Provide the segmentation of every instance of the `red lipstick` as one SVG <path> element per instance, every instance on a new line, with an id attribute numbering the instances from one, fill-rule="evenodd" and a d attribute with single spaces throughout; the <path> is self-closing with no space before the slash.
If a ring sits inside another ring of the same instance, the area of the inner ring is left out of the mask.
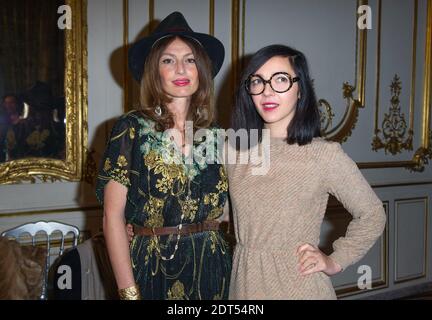
<path id="1" fill-rule="evenodd" d="M 264 102 L 266 103 L 262 103 L 263 110 L 266 111 L 271 111 L 276 109 L 279 105 L 278 103 L 272 102 Z"/>
<path id="2" fill-rule="evenodd" d="M 189 79 L 185 78 L 179 78 L 181 79 L 177 79 L 171 82 L 175 83 L 174 84 L 174 85 L 182 87 L 185 86 L 189 85 L 190 81 Z"/>

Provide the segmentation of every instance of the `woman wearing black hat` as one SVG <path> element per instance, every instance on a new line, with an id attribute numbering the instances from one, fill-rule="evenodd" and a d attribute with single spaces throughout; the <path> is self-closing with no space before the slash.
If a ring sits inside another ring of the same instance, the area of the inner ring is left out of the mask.
<path id="1" fill-rule="evenodd" d="M 133 76 L 141 84 L 141 109 L 124 114 L 115 124 L 105 152 L 98 177 L 96 192 L 99 201 L 104 204 L 104 230 L 107 246 L 121 299 L 227 299 L 231 265 L 231 255 L 219 229 L 219 219 L 223 215 L 227 197 L 228 185 L 224 167 L 220 164 L 209 164 L 190 154 L 201 146 L 201 141 L 189 141 L 185 133 L 188 124 L 195 133 L 198 129 L 207 129 L 211 135 L 216 135 L 216 128 L 213 124 L 212 79 L 221 67 L 224 57 L 224 47 L 220 41 L 210 35 L 193 32 L 181 14 L 176 11 L 163 20 L 151 35 L 135 43 L 129 51 L 129 66 Z M 125 222 L 133 224 L 135 236 L 130 244 L 125 229 Z M 177 134 L 171 134 L 166 129 L 176 129 Z"/>

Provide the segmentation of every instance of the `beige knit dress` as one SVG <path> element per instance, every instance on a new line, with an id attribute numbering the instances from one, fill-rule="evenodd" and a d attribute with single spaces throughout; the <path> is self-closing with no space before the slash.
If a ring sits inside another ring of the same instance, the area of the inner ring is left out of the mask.
<path id="1" fill-rule="evenodd" d="M 345 237 L 341 237 L 333 243 L 334 252 L 330 257 L 344 268 L 362 258 L 375 242 L 383 231 L 386 219 L 382 203 L 363 176 L 356 165 L 344 152 L 338 143 L 329 142 L 317 137 L 307 146 L 289 145 L 281 139 L 272 138 L 270 148 L 270 168 L 266 175 L 251 175 L 251 169 L 260 165 L 245 164 L 227 165 L 230 194 L 233 211 L 234 226 L 237 242 L 234 253 L 230 289 L 230 299 L 335 299 L 336 297 L 330 278 L 322 272 L 301 276 L 297 268 L 298 258 L 295 251 L 302 244 L 309 243 L 315 246 L 319 245 L 320 229 L 326 209 L 329 193 L 334 195 L 353 216 Z"/>

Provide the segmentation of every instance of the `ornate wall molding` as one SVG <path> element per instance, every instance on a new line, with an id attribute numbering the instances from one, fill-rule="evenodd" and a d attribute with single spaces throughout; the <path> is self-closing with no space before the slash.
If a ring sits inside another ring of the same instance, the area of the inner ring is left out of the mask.
<path id="1" fill-rule="evenodd" d="M 389 152 L 394 155 L 400 153 L 404 150 L 412 150 L 413 148 L 412 144 L 413 140 L 413 127 L 408 128 L 405 118 L 405 114 L 401 113 L 400 99 L 399 98 L 402 88 L 402 84 L 397 74 L 396 73 L 390 86 L 392 96 L 390 102 L 389 112 L 384 114 L 384 119 L 382 123 L 382 129 L 375 128 L 375 136 L 372 143 L 372 150 L 377 151 L 380 149 L 384 149 L 386 154 Z M 381 131 L 383 136 L 384 140 L 383 142 L 380 136 Z M 406 132 L 409 135 L 406 137 Z"/>
<path id="2" fill-rule="evenodd" d="M 432 157 L 431 140 L 432 136 L 430 128 L 430 114 L 432 87 L 431 83 L 432 71 L 432 0 L 427 0 L 427 7 L 424 70 L 423 100 L 421 114 L 420 142 L 411 160 L 397 161 L 359 162 L 358 164 L 360 168 L 389 168 L 404 167 L 412 171 L 416 171 L 421 172 Z M 405 141 L 401 142 L 400 147 L 395 143 L 387 145 L 387 151 L 393 150 L 392 154 L 396 154 L 404 150 L 414 150 L 413 146 L 414 130 L 414 109 L 416 82 L 415 71 L 417 63 L 416 59 L 417 51 L 418 6 L 418 0 L 413 0 L 414 4 L 413 27 L 412 69 L 411 82 L 411 89 L 408 134 Z M 378 8 L 377 54 L 376 103 L 375 112 L 374 135 L 372 142 L 372 150 L 385 149 L 385 144 L 377 138 L 381 131 L 378 127 L 379 111 L 379 99 L 380 87 L 379 83 L 380 75 L 381 35 L 382 0 L 377 0 Z"/>
<path id="3" fill-rule="evenodd" d="M 342 95 L 346 102 L 345 112 L 340 122 L 334 127 L 328 130 L 325 128 L 322 129 L 322 136 L 331 141 L 336 141 L 340 143 L 346 142 L 351 135 L 355 127 L 358 120 L 359 110 L 365 106 L 365 92 L 366 70 L 366 59 L 367 37 L 367 30 L 360 30 L 357 26 L 357 12 L 356 10 L 354 22 L 356 30 L 356 42 L 355 75 L 354 80 L 356 85 L 352 85 L 345 81 L 342 86 Z M 369 5 L 367 0 L 359 0 L 357 3 L 356 9 L 362 5 Z M 357 90 L 357 96 L 354 95 Z"/>

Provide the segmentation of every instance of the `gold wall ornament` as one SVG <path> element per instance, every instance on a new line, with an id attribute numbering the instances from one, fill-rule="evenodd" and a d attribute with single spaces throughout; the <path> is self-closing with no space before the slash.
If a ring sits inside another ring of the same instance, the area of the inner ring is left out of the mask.
<path id="1" fill-rule="evenodd" d="M 377 128 L 375 130 L 375 135 L 372 142 L 372 150 L 377 151 L 380 149 L 384 149 L 386 154 L 389 152 L 394 155 L 400 153 L 404 150 L 413 150 L 413 130 L 408 128 L 405 118 L 405 114 L 401 113 L 400 101 L 399 97 L 402 89 L 402 85 L 400 79 L 396 73 L 390 86 L 392 96 L 390 100 L 391 104 L 389 108 L 389 112 L 384 114 L 384 119 L 382 123 L 382 130 Z M 382 131 L 384 142 L 379 136 Z M 408 133 L 407 137 L 404 136 Z"/>
<path id="2" fill-rule="evenodd" d="M 422 94 L 423 98 L 419 104 L 421 111 L 419 115 L 421 119 L 421 125 L 419 129 L 419 145 L 415 151 L 411 159 L 400 161 L 391 161 L 363 162 L 357 163 L 359 167 L 363 169 L 380 168 L 395 168 L 402 167 L 414 171 L 424 171 L 424 165 L 428 163 L 429 156 L 431 152 L 430 113 L 431 105 L 432 83 L 432 27 L 432 0 L 426 0 L 427 6 L 427 16 L 425 26 L 425 36 L 424 41 L 421 46 L 424 47 L 423 83 L 422 90 Z M 417 89 L 416 82 L 417 49 L 418 35 L 418 18 L 420 10 L 418 0 L 413 0 L 414 4 L 412 40 L 413 38 L 411 65 L 412 63 L 411 82 L 410 114 L 408 134 L 413 131 L 414 125 L 414 113 L 415 93 Z M 374 125 L 375 133 L 378 128 L 379 100 L 380 89 L 381 39 L 381 32 L 382 0 L 377 0 L 377 40 L 376 51 L 377 63 L 375 115 Z M 373 139 L 372 145 L 380 145 L 379 139 Z"/>
<path id="3" fill-rule="evenodd" d="M 328 140 L 335 141 L 341 143 L 346 142 L 349 136 L 351 136 L 353 130 L 357 122 L 360 108 L 365 108 L 361 101 L 364 101 L 364 97 L 362 93 L 363 98 L 355 99 L 354 96 L 354 92 L 356 88 L 347 82 L 343 82 L 343 97 L 346 101 L 345 112 L 341 120 L 338 125 L 331 129 L 327 131 L 328 127 L 322 130 L 322 136 Z M 331 106 L 327 103 L 329 107 L 331 111 Z M 318 100 L 323 102 L 323 99 Z M 364 93 L 363 89 L 360 90 Z"/>
<path id="4" fill-rule="evenodd" d="M 423 172 L 424 170 L 424 166 L 428 164 L 429 164 L 429 160 L 432 160 L 432 148 L 427 149 L 422 147 L 417 150 L 413 158 L 415 163 L 413 167 L 410 167 L 411 171 Z M 432 132 L 431 135 L 432 137 Z"/>
<path id="5" fill-rule="evenodd" d="M 52 181 L 78 181 L 82 179 L 83 164 L 86 160 L 87 132 L 87 62 L 87 0 L 66 0 L 65 4 L 71 8 L 72 29 L 61 30 L 65 35 L 65 58 L 64 81 L 65 109 L 66 118 L 65 131 L 65 155 L 64 160 L 45 158 L 26 158 L 0 163 L 0 184 L 10 184 L 26 182 L 34 183 L 38 180 L 43 182 Z"/>
<path id="6" fill-rule="evenodd" d="M 351 135 L 357 122 L 360 108 L 364 108 L 365 100 L 366 61 L 367 31 L 357 28 L 357 11 L 354 15 L 353 23 L 356 25 L 356 29 L 355 70 L 355 85 L 345 82 L 343 83 L 342 90 L 343 97 L 346 101 L 345 112 L 339 123 L 334 127 L 330 129 L 322 130 L 322 135 L 325 139 L 341 143 L 346 142 Z M 356 8 L 362 5 L 368 5 L 368 0 L 358 0 Z M 354 92 L 357 92 L 356 97 L 355 96 Z"/>
<path id="7" fill-rule="evenodd" d="M 335 115 L 332 111 L 331 105 L 325 99 L 321 99 L 318 101 L 321 124 L 321 132 L 324 133 L 328 130 L 328 128 L 332 127 L 332 122 L 333 118 Z"/>
<path id="8" fill-rule="evenodd" d="M 414 166 L 410 168 L 412 172 L 413 171 L 421 172 L 424 171 L 424 166 L 428 164 L 429 164 L 429 160 L 432 160 L 432 129 L 429 133 L 429 137 L 430 139 L 428 147 L 422 147 L 418 149 L 415 153 L 413 158 L 415 163 L 415 165 Z"/>

